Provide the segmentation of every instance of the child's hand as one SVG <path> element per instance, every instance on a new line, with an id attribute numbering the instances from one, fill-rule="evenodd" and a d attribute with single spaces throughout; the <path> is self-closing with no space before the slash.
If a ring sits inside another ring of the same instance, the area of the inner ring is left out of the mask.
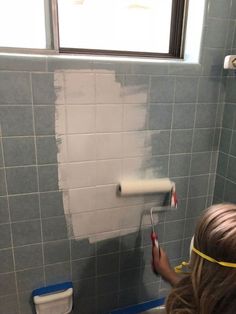
<path id="1" fill-rule="evenodd" d="M 172 268 L 170 264 L 169 259 L 167 255 L 164 250 L 160 248 L 159 251 L 154 245 L 152 249 L 153 263 L 153 270 L 157 273 L 161 275 L 163 279 L 167 281 L 172 285 L 176 284 L 178 282 L 179 278 L 178 276 Z"/>

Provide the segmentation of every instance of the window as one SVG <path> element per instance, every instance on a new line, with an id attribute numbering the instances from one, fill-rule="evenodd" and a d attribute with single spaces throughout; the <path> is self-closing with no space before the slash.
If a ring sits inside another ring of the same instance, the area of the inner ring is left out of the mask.
<path id="1" fill-rule="evenodd" d="M 58 0 L 59 42 L 61 52 L 79 51 L 85 53 L 152 56 L 157 54 L 170 57 L 179 57 L 181 53 L 181 37 L 182 33 L 185 1 L 171 0 L 68 0 Z"/>
<path id="2" fill-rule="evenodd" d="M 0 0 L 0 46 L 5 47 L 21 48 L 25 48 L 46 49 L 48 45 L 47 40 L 47 36 L 45 27 L 46 23 L 45 5 L 43 0 L 38 0 L 34 1 L 30 0 Z"/>
<path id="3" fill-rule="evenodd" d="M 65 53 L 72 53 L 106 55 L 165 57 L 181 58 L 183 54 L 183 40 L 185 28 L 185 20 L 188 0 L 34 0 L 0 0 L 0 28 L 7 31 L 0 33 L 0 46 L 9 49 L 14 48 L 23 49 L 30 48 Z"/>

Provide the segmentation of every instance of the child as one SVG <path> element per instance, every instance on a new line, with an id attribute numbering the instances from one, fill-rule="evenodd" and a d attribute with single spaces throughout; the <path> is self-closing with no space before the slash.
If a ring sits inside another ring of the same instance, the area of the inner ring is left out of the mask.
<path id="1" fill-rule="evenodd" d="M 215 205 L 204 211 L 197 225 L 194 237 L 193 246 L 189 265 L 190 273 L 185 275 L 178 275 L 171 267 L 168 258 L 165 252 L 161 248 L 159 253 L 155 246 L 153 248 L 153 266 L 155 271 L 159 273 L 162 277 L 172 285 L 173 289 L 167 299 L 166 306 L 166 314 L 232 314 L 236 313 L 236 204 L 220 204 Z"/>

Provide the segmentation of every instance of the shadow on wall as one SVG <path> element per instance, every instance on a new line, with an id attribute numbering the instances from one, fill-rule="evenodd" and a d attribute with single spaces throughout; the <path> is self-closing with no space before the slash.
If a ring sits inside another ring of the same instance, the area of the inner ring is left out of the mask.
<path id="1" fill-rule="evenodd" d="M 146 248 L 142 247 L 143 239 L 143 235 L 141 231 L 121 237 L 102 241 L 96 243 L 96 257 L 76 261 L 77 265 L 74 269 L 72 263 L 72 277 L 76 276 L 79 281 L 74 284 L 75 293 L 74 294 L 74 309 L 73 314 L 105 314 L 117 308 L 121 308 L 126 306 L 140 303 L 158 297 L 159 278 L 156 278 L 152 271 L 150 263 L 151 259 L 151 247 Z M 152 281 L 153 291 L 152 295 L 146 288 L 145 282 Z M 87 245 L 94 245 L 87 242 Z M 148 228 L 148 235 L 150 231 Z"/>

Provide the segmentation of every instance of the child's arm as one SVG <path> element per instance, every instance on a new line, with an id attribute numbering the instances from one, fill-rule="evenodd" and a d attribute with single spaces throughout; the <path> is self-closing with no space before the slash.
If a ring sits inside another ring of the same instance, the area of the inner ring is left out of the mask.
<path id="1" fill-rule="evenodd" d="M 153 246 L 152 251 L 153 261 L 153 265 L 154 271 L 161 275 L 163 279 L 170 283 L 172 286 L 176 285 L 179 281 L 180 280 L 180 276 L 179 275 L 175 273 L 174 269 L 170 265 L 168 257 L 164 250 L 160 248 L 160 254 L 158 250 L 155 246 Z"/>

